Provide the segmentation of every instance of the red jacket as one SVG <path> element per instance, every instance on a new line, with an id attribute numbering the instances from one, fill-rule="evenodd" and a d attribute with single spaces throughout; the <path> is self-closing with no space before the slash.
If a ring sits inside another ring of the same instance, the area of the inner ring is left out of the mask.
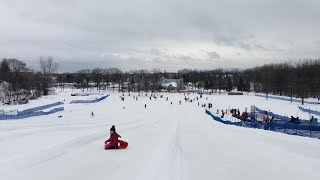
<path id="1" fill-rule="evenodd" d="M 110 146 L 118 146 L 118 141 L 119 135 L 118 134 L 114 132 L 115 133 L 111 134 L 109 139 L 105 141 L 106 142 L 104 143 L 109 142 Z"/>

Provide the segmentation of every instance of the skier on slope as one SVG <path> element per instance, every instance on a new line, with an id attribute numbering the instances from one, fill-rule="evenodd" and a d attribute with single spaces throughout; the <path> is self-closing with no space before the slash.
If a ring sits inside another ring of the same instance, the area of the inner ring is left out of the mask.
<path id="1" fill-rule="evenodd" d="M 116 131 L 114 124 L 110 129 L 110 137 L 109 139 L 105 141 L 105 149 L 116 149 L 120 148 L 118 146 L 119 141 L 118 138 L 120 137 L 121 139 L 121 137 L 118 133 L 117 135 Z"/>

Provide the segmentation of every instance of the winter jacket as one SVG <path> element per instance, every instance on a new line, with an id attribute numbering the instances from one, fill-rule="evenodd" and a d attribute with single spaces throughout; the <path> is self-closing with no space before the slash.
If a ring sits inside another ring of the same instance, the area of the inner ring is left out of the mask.
<path id="1" fill-rule="evenodd" d="M 105 143 L 109 142 L 110 146 L 118 146 L 118 140 L 119 142 L 118 138 L 122 136 L 118 135 L 115 131 L 113 134 L 111 134 L 109 139 L 105 141 Z"/>
<path id="2" fill-rule="evenodd" d="M 241 116 L 241 120 L 245 120 L 246 119 L 244 111 Z"/>

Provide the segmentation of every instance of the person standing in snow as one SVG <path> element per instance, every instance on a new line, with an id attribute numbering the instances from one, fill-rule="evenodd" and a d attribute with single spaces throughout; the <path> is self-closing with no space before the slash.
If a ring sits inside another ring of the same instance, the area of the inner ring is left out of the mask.
<path id="1" fill-rule="evenodd" d="M 105 141 L 106 147 L 105 145 L 105 149 L 118 149 L 118 145 L 119 139 L 118 141 L 119 136 L 121 139 L 121 137 L 118 133 L 117 135 L 116 130 L 114 124 L 110 129 L 110 137 L 109 139 Z"/>
<path id="2" fill-rule="evenodd" d="M 246 119 L 246 115 L 244 111 L 241 115 L 240 119 L 243 121 L 247 120 Z"/>
<path id="3" fill-rule="evenodd" d="M 224 118 L 225 113 L 223 112 L 225 111 L 221 110 L 221 118 Z"/>
<path id="4" fill-rule="evenodd" d="M 292 115 L 289 122 L 292 123 L 296 122 L 295 121 L 295 119 Z"/>
<path id="5" fill-rule="evenodd" d="M 314 119 L 314 116 L 311 116 L 310 121 L 310 123 L 311 125 Z"/>
<path id="6" fill-rule="evenodd" d="M 269 120 L 269 118 L 267 114 L 263 116 L 263 122 L 268 122 Z"/>
<path id="7" fill-rule="evenodd" d="M 274 123 L 275 121 L 274 117 L 272 116 L 270 120 L 270 123 Z"/>

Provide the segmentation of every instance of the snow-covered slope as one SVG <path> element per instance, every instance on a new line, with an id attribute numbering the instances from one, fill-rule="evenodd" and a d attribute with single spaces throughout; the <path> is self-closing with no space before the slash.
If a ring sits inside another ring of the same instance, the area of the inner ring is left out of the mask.
<path id="1" fill-rule="evenodd" d="M 120 101 L 119 94 L 113 93 L 106 99 L 96 104 L 67 104 L 74 99 L 89 99 L 94 97 L 71 97 L 69 93 L 60 93 L 56 96 L 50 96 L 50 100 L 43 100 L 32 102 L 33 105 L 41 105 L 46 101 L 66 100 L 65 111 L 47 116 L 37 117 L 13 121 L 0 121 L 0 169 L 1 179 L 60 180 L 66 179 L 91 180 L 112 179 L 116 180 L 149 179 L 242 179 L 318 179 L 318 170 L 320 166 L 320 140 L 260 130 L 224 125 L 214 121 L 204 113 L 204 108 L 198 106 L 197 101 L 191 102 L 184 102 L 184 94 L 163 94 L 165 98 L 150 99 L 144 96 L 139 96 L 138 101 L 133 99 L 137 93 L 125 94 L 125 101 Z M 280 114 L 299 113 L 299 117 L 308 118 L 308 114 L 300 112 L 296 109 L 297 104 L 272 100 L 265 101 L 264 99 L 251 96 L 204 95 L 199 101 L 203 103 L 212 102 L 214 108 L 224 109 L 231 108 L 239 108 L 243 110 L 253 104 Z M 117 131 L 122 137 L 122 139 L 129 142 L 129 147 L 124 150 L 103 150 L 104 140 L 109 137 L 109 129 L 112 124 L 116 125 Z M 195 98 L 197 94 L 190 94 L 189 98 Z M 95 116 L 90 116 L 93 111 Z M 182 104 L 178 105 L 181 99 Z M 57 117 L 62 114 L 62 118 Z"/>

